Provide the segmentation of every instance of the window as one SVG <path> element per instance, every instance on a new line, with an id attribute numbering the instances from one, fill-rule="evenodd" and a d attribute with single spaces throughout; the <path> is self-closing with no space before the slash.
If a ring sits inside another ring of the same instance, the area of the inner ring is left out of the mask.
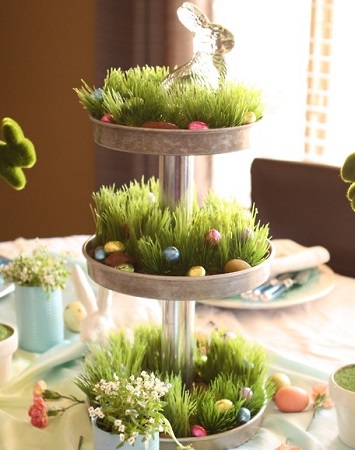
<path id="1" fill-rule="evenodd" d="M 214 158 L 214 183 L 222 194 L 232 193 L 233 181 L 223 185 L 223 180 L 235 180 L 234 185 L 243 193 L 242 183 L 248 184 L 248 180 L 243 181 L 248 163 L 257 155 L 285 159 L 314 160 L 340 166 L 347 155 L 355 150 L 353 115 L 355 68 L 351 60 L 352 56 L 351 45 L 355 40 L 355 28 L 352 23 L 355 12 L 355 2 L 351 0 L 225 0 L 214 0 L 213 20 L 229 28 L 235 35 L 235 48 L 227 57 L 230 77 L 260 87 L 264 94 L 266 108 L 257 143 L 250 151 L 229 155 L 219 155 Z M 225 174 L 229 166 L 235 173 Z M 232 158 L 233 162 L 226 163 L 226 158 Z M 244 193 L 246 201 L 249 193 Z"/>

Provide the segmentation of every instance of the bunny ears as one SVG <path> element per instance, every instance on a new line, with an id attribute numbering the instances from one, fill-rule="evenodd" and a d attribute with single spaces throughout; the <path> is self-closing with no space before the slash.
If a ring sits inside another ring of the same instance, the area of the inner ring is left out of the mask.
<path id="1" fill-rule="evenodd" d="M 177 10 L 177 14 L 180 21 L 187 29 L 193 33 L 193 44 L 194 54 L 190 61 L 176 69 L 168 75 L 164 82 L 165 87 L 170 88 L 174 85 L 181 87 L 187 84 L 200 84 L 218 89 L 225 80 L 227 70 L 223 55 L 231 51 L 234 46 L 234 37 L 232 33 L 221 25 L 211 23 L 205 14 L 193 4 L 185 1 Z"/>
<path id="2" fill-rule="evenodd" d="M 184 2 L 181 7 L 178 8 L 177 13 L 178 17 L 180 21 L 186 28 L 192 32 L 197 32 L 201 28 L 205 26 L 210 22 L 206 15 L 198 8 L 193 4 L 188 2 Z"/>

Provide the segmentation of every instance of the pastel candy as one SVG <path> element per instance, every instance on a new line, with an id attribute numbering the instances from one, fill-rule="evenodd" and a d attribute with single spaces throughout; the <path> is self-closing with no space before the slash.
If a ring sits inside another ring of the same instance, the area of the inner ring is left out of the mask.
<path id="1" fill-rule="evenodd" d="M 104 245 L 104 249 L 106 253 L 119 252 L 124 252 L 125 250 L 125 246 L 122 242 L 118 241 L 109 241 Z"/>

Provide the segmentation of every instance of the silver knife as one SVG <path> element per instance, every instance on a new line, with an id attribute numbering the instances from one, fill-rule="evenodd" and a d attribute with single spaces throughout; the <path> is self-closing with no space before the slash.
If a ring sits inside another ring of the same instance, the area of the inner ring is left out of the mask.
<path id="1" fill-rule="evenodd" d="M 279 286 L 283 280 L 287 279 L 293 276 L 295 272 L 285 272 L 271 278 L 255 288 L 251 290 L 246 291 L 240 294 L 241 297 L 246 300 L 252 300 L 257 301 L 259 300 L 259 296 L 265 291 L 266 291 L 275 286 Z"/>
<path id="2" fill-rule="evenodd" d="M 279 283 L 269 288 L 262 291 L 259 297 L 261 301 L 269 301 L 279 296 L 288 290 L 296 286 L 302 286 L 308 282 L 314 270 L 312 267 L 311 269 L 307 269 L 299 272 L 292 276 L 283 280 Z"/>

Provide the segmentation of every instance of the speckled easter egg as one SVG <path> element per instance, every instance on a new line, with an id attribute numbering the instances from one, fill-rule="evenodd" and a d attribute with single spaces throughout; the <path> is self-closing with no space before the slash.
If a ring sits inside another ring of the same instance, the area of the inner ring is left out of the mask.
<path id="1" fill-rule="evenodd" d="M 190 123 L 187 128 L 190 130 L 204 130 L 209 129 L 208 125 L 206 123 L 199 121 L 194 121 Z"/>
<path id="2" fill-rule="evenodd" d="M 273 384 L 275 389 L 275 394 L 281 387 L 285 386 L 289 386 L 291 385 L 291 381 L 289 377 L 289 376 L 284 373 L 280 372 L 275 372 L 269 376 L 268 380 Z"/>
<path id="3" fill-rule="evenodd" d="M 206 270 L 201 266 L 192 266 L 189 270 L 187 275 L 193 277 L 198 277 L 205 276 L 206 274 Z"/>
<path id="4" fill-rule="evenodd" d="M 101 118 L 100 120 L 103 122 L 108 123 L 115 123 L 115 121 L 112 115 L 113 114 L 104 114 Z"/>
<path id="5" fill-rule="evenodd" d="M 282 386 L 276 393 L 274 397 L 274 401 L 279 410 L 286 413 L 291 413 L 300 412 L 304 410 L 308 406 L 309 402 L 309 395 L 307 391 L 302 388 L 295 386 Z"/>
<path id="6" fill-rule="evenodd" d="M 219 411 L 221 412 L 225 412 L 229 410 L 233 407 L 233 403 L 231 400 L 227 399 L 221 399 L 216 402 L 216 406 Z"/>
<path id="7" fill-rule="evenodd" d="M 191 427 L 191 436 L 194 437 L 202 437 L 207 435 L 207 430 L 206 432 L 205 428 L 200 425 L 196 424 Z"/>
<path id="8" fill-rule="evenodd" d="M 208 243 L 212 245 L 218 245 L 221 240 L 221 235 L 219 231 L 215 229 L 211 229 L 207 231 L 205 235 L 205 241 Z"/>
<path id="9" fill-rule="evenodd" d="M 230 273 L 239 271 L 247 269 L 252 267 L 245 261 L 240 259 L 232 259 L 225 264 L 224 269 L 225 273 Z"/>
<path id="10" fill-rule="evenodd" d="M 125 250 L 125 246 L 122 242 L 118 241 L 109 241 L 104 245 L 104 249 L 106 253 L 120 252 L 124 252 Z"/>
<path id="11" fill-rule="evenodd" d="M 248 387 L 243 387 L 240 391 L 240 397 L 246 400 L 246 401 L 250 401 L 253 397 L 254 394 L 253 393 L 252 389 Z"/>
<path id="12" fill-rule="evenodd" d="M 254 230 L 248 227 L 247 227 L 239 233 L 239 240 L 242 242 L 244 242 L 248 240 L 253 238 L 255 235 Z"/>
<path id="13" fill-rule="evenodd" d="M 250 419 L 251 417 L 251 413 L 249 409 L 245 407 L 241 407 L 237 415 L 237 421 L 242 424 L 243 424 L 247 423 Z"/>
<path id="14" fill-rule="evenodd" d="M 87 316 L 87 312 L 83 304 L 79 301 L 75 301 L 68 304 L 64 309 L 63 315 L 64 323 L 65 327 L 69 330 L 73 332 L 80 332 L 80 324 L 81 320 Z"/>
<path id="15" fill-rule="evenodd" d="M 117 268 L 115 269 L 121 270 L 127 272 L 134 272 L 134 266 L 131 264 L 120 264 L 114 268 Z"/>
<path id="16" fill-rule="evenodd" d="M 248 124 L 255 123 L 256 121 L 256 116 L 254 112 L 250 111 L 244 116 L 243 120 L 243 124 Z"/>
<path id="17" fill-rule="evenodd" d="M 109 254 L 108 255 L 104 261 L 105 265 L 111 266 L 112 267 L 116 267 L 122 264 L 130 264 L 134 265 L 135 261 L 133 257 L 122 252 L 114 252 Z"/>
<path id="18" fill-rule="evenodd" d="M 103 246 L 98 246 L 100 247 L 95 248 L 94 253 L 94 259 L 97 261 L 104 261 L 105 257 L 106 257 L 106 253 Z"/>
<path id="19" fill-rule="evenodd" d="M 170 247 L 165 248 L 162 253 L 164 260 L 170 264 L 173 264 L 178 261 L 180 257 L 180 253 L 178 249 L 177 248 L 173 246 L 168 246 Z"/>

